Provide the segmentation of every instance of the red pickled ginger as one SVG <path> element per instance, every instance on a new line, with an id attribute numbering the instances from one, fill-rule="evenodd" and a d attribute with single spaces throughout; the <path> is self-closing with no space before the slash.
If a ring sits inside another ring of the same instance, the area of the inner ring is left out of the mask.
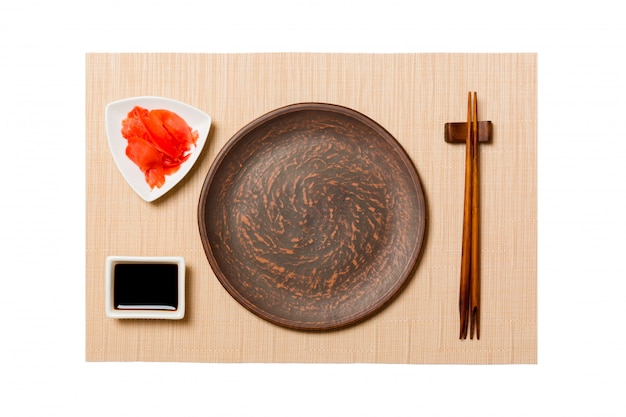
<path id="1" fill-rule="evenodd" d="M 150 110 L 137 106 L 128 113 L 127 118 L 122 121 L 122 135 L 128 142 L 126 154 L 144 173 L 146 181 L 151 188 L 160 188 L 165 182 L 165 176 L 175 173 L 183 162 L 189 158 L 192 144 L 195 147 L 198 137 L 198 132 L 191 129 L 185 121 L 174 112 L 160 109 Z"/>

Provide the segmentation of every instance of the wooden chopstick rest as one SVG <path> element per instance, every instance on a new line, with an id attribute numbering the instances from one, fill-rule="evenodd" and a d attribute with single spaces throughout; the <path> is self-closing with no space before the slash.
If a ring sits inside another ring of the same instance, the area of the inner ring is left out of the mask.
<path id="1" fill-rule="evenodd" d="M 449 123 L 445 123 L 444 128 L 444 138 L 445 142 L 453 144 L 466 144 L 467 122 L 451 122 Z M 492 141 L 493 125 L 491 121 L 480 121 L 478 124 L 478 143 L 488 143 Z"/>

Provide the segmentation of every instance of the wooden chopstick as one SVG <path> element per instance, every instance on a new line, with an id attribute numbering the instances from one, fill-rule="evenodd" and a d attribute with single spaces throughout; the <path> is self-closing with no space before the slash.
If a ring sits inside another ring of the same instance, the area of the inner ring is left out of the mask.
<path id="1" fill-rule="evenodd" d="M 479 161 L 478 124 L 478 116 L 477 95 L 474 91 L 474 101 L 472 127 L 473 135 L 472 142 L 473 146 L 472 177 L 472 212 L 471 216 L 472 220 L 471 259 L 471 293 L 470 316 L 470 339 L 473 339 L 474 331 L 476 331 L 477 340 L 480 338 L 480 270 L 479 233 L 480 229 L 479 220 Z"/>
<path id="2" fill-rule="evenodd" d="M 479 339 L 480 332 L 479 320 L 480 316 L 480 284 L 479 219 L 479 199 L 478 122 L 477 95 L 474 91 L 473 107 L 471 92 L 468 92 L 468 114 L 466 144 L 466 157 L 464 203 L 463 229 L 462 248 L 461 273 L 459 302 L 460 322 L 460 339 L 466 339 L 469 325 L 471 339 L 476 331 L 477 339 Z"/>
<path id="3" fill-rule="evenodd" d="M 472 169 L 473 157 L 472 152 L 473 142 L 471 93 L 468 92 L 468 105 L 467 124 L 466 147 L 464 203 L 461 270 L 459 302 L 460 322 L 460 339 L 467 338 L 469 301 L 471 281 L 471 253 L 472 223 L 471 219 L 472 187 Z"/>

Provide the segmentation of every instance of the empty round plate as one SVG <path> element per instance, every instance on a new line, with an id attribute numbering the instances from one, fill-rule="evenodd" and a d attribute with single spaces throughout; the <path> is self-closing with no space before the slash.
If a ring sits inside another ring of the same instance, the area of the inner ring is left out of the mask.
<path id="1" fill-rule="evenodd" d="M 425 203 L 422 188 L 415 168 L 402 147 L 383 127 L 359 112 L 340 106 L 321 103 L 300 103 L 277 109 L 255 120 L 236 133 L 220 152 L 209 171 L 201 192 L 198 214 L 200 236 L 209 262 L 218 279 L 231 296 L 246 308 L 260 317 L 278 325 L 301 330 L 330 330 L 359 322 L 384 307 L 397 293 L 412 274 L 421 250 L 425 229 Z"/>

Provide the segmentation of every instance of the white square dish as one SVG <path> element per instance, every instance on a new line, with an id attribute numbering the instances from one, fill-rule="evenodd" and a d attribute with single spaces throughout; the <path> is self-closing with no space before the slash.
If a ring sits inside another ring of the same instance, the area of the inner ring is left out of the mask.
<path id="1" fill-rule="evenodd" d="M 107 317 L 122 319 L 161 319 L 180 320 L 185 316 L 185 263 L 183 257 L 145 257 L 123 256 L 110 256 L 106 258 L 105 269 L 105 304 Z"/>

